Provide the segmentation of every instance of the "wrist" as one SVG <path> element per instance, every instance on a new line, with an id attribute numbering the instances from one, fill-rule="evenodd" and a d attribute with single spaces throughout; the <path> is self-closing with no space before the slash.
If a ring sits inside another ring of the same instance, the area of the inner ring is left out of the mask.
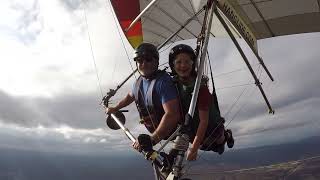
<path id="1" fill-rule="evenodd" d="M 151 138 L 152 142 L 153 146 L 154 145 L 161 141 L 160 137 L 156 134 L 152 134 Z"/>
<path id="2" fill-rule="evenodd" d="M 198 148 L 194 147 L 191 146 L 189 149 L 189 151 L 194 152 L 198 150 Z"/>
<path id="3" fill-rule="evenodd" d="M 115 111 L 117 111 L 121 108 L 118 107 L 121 105 L 117 104 L 114 108 Z"/>

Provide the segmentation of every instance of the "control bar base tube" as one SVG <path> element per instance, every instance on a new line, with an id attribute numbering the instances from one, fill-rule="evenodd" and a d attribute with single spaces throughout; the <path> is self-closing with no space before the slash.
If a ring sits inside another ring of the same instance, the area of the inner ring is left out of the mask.
<path id="1" fill-rule="evenodd" d="M 136 142 L 136 139 L 131 133 L 121 122 L 114 114 L 111 114 L 112 117 L 119 126 L 125 133 L 127 136 L 133 143 Z"/>

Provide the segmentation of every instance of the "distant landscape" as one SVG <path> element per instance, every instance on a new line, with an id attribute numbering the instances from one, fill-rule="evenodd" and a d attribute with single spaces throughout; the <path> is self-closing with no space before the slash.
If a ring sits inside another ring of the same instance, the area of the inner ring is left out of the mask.
<path id="1" fill-rule="evenodd" d="M 257 179 L 261 180 L 282 179 L 298 180 L 313 179 L 320 179 L 320 137 L 313 137 L 294 143 L 269 146 L 228 151 L 221 155 L 213 153 L 204 153 L 197 162 L 187 164 L 187 167 L 191 167 L 187 172 L 193 180 L 213 180 L 240 180 Z M 105 155 L 74 155 L 59 153 L 38 152 L 3 148 L 0 151 L 0 180 L 98 180 L 118 180 L 127 178 L 141 180 L 148 180 L 153 178 L 153 173 L 149 162 L 145 161 L 139 154 L 133 155 L 134 154 L 121 156 L 108 153 Z"/>
<path id="2" fill-rule="evenodd" d="M 298 161 L 292 161 L 273 165 L 265 166 L 261 166 L 254 168 L 241 169 L 237 170 L 221 171 L 214 171 L 212 172 L 208 171 L 205 173 L 199 173 L 191 174 L 188 176 L 194 180 L 213 180 L 211 179 L 218 180 L 286 180 L 284 179 L 291 180 L 320 180 L 320 156 L 316 156 L 318 157 L 309 158 Z"/>

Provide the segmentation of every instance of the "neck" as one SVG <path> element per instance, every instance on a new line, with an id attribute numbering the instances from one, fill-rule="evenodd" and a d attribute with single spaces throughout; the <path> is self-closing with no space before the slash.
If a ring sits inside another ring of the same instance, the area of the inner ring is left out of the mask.
<path id="1" fill-rule="evenodd" d="M 151 80 L 155 78 L 157 76 L 158 72 L 159 72 L 161 71 L 157 70 L 155 71 L 151 74 L 147 76 L 145 76 L 141 74 L 145 79 Z"/>
<path id="2" fill-rule="evenodd" d="M 194 77 L 193 76 L 189 76 L 187 77 L 179 77 L 179 80 L 184 84 L 189 85 L 192 81 L 193 83 Z"/>

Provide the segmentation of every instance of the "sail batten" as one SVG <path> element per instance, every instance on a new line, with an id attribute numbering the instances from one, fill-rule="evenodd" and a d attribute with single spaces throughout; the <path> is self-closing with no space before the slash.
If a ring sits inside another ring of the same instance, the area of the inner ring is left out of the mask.
<path id="1" fill-rule="evenodd" d="M 218 0 L 219 8 L 223 14 L 233 26 L 233 33 L 240 33 L 241 35 L 255 51 L 258 51 L 257 44 L 257 40 L 277 36 L 320 31 L 320 23 L 319 0 L 227 0 Z M 206 4 L 207 0 L 159 0 L 144 13 L 132 32 L 128 31 L 126 35 L 131 44 L 130 38 L 141 36 L 140 41 L 150 42 L 156 45 L 162 44 L 164 40 L 171 36 L 175 32 L 200 9 Z M 134 19 L 152 0 L 111 0 L 119 21 L 123 30 L 128 27 L 128 23 Z M 203 21 L 203 13 L 193 19 L 186 27 L 186 28 L 178 33 L 176 40 L 189 39 L 193 39 L 199 35 Z M 228 36 L 221 24 L 218 22 L 216 16 L 213 19 L 213 28 L 210 33 L 215 37 L 228 37 Z M 130 13 L 132 8 L 136 9 L 134 18 Z M 120 5 L 123 11 L 116 10 Z M 226 8 L 227 3 L 229 6 Z"/>

